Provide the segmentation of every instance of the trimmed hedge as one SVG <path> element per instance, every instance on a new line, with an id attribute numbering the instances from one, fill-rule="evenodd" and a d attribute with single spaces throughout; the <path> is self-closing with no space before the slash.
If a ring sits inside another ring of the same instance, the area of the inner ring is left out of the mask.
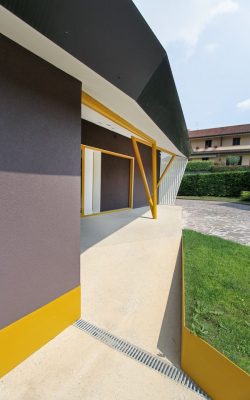
<path id="1" fill-rule="evenodd" d="M 203 160 L 205 161 L 189 161 L 186 167 L 186 172 L 191 172 L 206 171 L 210 171 L 213 164 L 212 161 L 208 160 Z"/>
<path id="2" fill-rule="evenodd" d="M 211 168 L 211 172 L 221 172 L 238 171 L 250 171 L 250 166 L 246 165 L 233 165 L 229 166 L 217 165 L 213 165 Z"/>
<path id="3" fill-rule="evenodd" d="M 242 190 L 246 191 L 250 190 L 250 171 L 233 171 L 231 172 L 210 173 L 202 174 L 190 174 L 184 175 L 178 194 L 178 195 L 183 196 L 208 196 L 231 197 L 239 197 Z"/>
<path id="4" fill-rule="evenodd" d="M 250 171 L 250 166 L 246 165 L 214 165 L 212 161 L 211 160 L 197 161 L 191 160 L 193 161 L 189 161 L 186 168 L 185 173 L 191 173 L 204 172 L 202 171 L 217 173 L 215 172 L 220 172 L 241 171 Z"/>
<path id="5" fill-rule="evenodd" d="M 246 201 L 250 201 L 250 191 L 242 191 L 241 194 L 241 200 Z"/>

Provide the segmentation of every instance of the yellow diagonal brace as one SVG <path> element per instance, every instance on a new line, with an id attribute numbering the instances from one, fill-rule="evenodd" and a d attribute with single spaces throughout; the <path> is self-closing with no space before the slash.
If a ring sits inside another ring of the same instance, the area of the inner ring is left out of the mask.
<path id="1" fill-rule="evenodd" d="M 153 202 L 152 213 L 154 219 L 158 218 L 157 217 L 157 150 L 156 143 L 153 143 L 152 146 L 152 198 Z"/>
<path id="2" fill-rule="evenodd" d="M 172 155 L 172 156 L 169 162 L 165 168 L 157 184 L 157 188 L 158 188 L 162 180 L 166 174 L 173 161 L 174 161 L 175 155 Z"/>
<path id="3" fill-rule="evenodd" d="M 153 215 L 153 201 L 150 192 L 147 180 L 144 169 L 140 154 L 136 140 L 136 139 L 137 138 L 133 137 L 131 138 L 135 154 L 136 158 L 138 164 L 142 179 L 148 202 L 149 202 L 150 208 Z"/>

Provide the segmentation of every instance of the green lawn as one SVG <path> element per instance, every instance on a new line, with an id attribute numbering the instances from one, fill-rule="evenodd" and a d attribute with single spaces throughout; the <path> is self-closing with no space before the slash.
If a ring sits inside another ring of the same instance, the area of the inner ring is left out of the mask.
<path id="1" fill-rule="evenodd" d="M 212 345 L 244 370 L 250 373 L 250 247 L 242 245 L 216 237 L 203 234 L 189 230 L 183 230 L 186 304 L 186 325 L 189 329 Z"/>
<path id="2" fill-rule="evenodd" d="M 177 199 L 194 200 L 213 201 L 218 201 L 234 203 L 238 203 L 248 205 L 250 205 L 250 202 L 248 201 L 244 201 L 239 198 L 224 197 L 206 196 L 177 196 Z"/>

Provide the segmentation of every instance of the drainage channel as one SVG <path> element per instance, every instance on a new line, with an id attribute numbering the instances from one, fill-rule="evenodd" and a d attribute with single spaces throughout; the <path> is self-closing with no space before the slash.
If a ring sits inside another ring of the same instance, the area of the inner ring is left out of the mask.
<path id="1" fill-rule="evenodd" d="M 198 394 L 205 399 L 210 400 L 206 393 L 205 393 L 180 369 L 160 358 L 108 332 L 84 320 L 80 319 L 74 323 L 74 326 L 94 337 L 105 344 L 129 357 L 138 362 L 156 371 L 162 375 L 171 379 L 179 383 Z"/>

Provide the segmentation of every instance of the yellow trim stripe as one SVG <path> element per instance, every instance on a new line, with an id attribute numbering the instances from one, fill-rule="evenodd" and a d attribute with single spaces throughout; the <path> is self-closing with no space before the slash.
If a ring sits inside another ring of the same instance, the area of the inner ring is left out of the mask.
<path id="1" fill-rule="evenodd" d="M 81 98 L 81 103 L 97 112 L 122 127 L 126 129 L 135 135 L 138 136 L 147 142 L 151 143 L 155 140 L 148 135 L 140 130 L 120 116 L 112 111 L 101 103 L 86 93 L 82 91 Z"/>
<path id="2" fill-rule="evenodd" d="M 87 145 L 83 144 L 82 143 L 81 148 L 83 151 L 85 147 L 92 150 L 99 151 L 99 152 L 115 156 L 128 159 L 133 159 L 134 157 L 126 155 L 126 154 L 119 153 L 103 149 Z"/>
<path id="3" fill-rule="evenodd" d="M 156 147 L 157 151 L 159 151 L 164 152 L 173 156 L 173 155 L 175 156 L 176 154 L 164 148 L 157 146 Z M 138 142 L 147 146 L 151 147 L 152 145 L 152 143 L 149 143 L 143 140 L 136 138 L 137 142 Z"/>
<path id="4" fill-rule="evenodd" d="M 81 217 L 84 218 L 95 216 L 106 214 L 109 214 L 117 212 L 126 211 L 130 210 L 131 208 L 129 207 L 127 208 L 123 208 L 112 210 L 104 211 L 96 213 L 90 214 L 82 214 Z"/>
<path id="5" fill-rule="evenodd" d="M 151 147 L 155 140 L 150 136 L 134 126 L 123 118 L 118 115 L 98 101 L 83 91 L 81 94 L 81 103 L 114 122 L 118 125 L 126 129 L 133 134 L 140 137 L 135 139 L 139 142 L 143 144 Z M 157 150 L 167 153 L 171 155 L 176 155 L 176 154 L 164 148 L 157 146 Z"/>
<path id="6" fill-rule="evenodd" d="M 176 154 L 168 150 L 167 150 L 164 148 L 157 146 L 157 150 L 160 151 L 164 152 L 173 156 L 176 156 Z"/>
<path id="7" fill-rule="evenodd" d="M 4 328 L 0 332 L 0 377 L 4 375 L 53 338 L 80 317 L 80 309 L 81 299 L 80 286 L 73 289 L 31 313 Z"/>

